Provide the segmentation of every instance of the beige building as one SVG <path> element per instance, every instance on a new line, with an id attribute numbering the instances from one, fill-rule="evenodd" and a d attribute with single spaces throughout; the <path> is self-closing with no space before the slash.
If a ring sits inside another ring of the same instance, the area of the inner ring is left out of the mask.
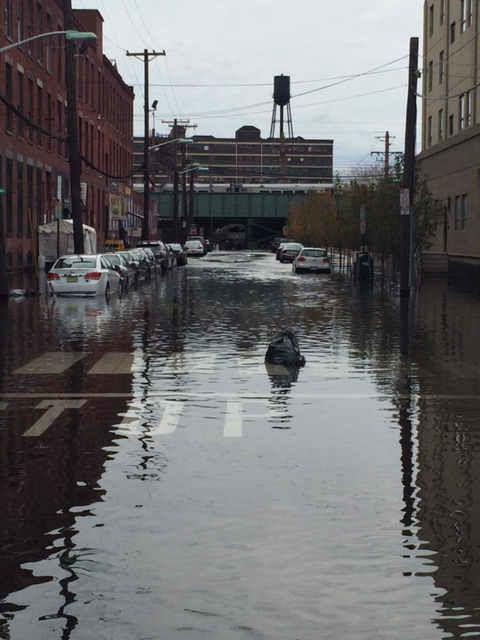
<path id="1" fill-rule="evenodd" d="M 426 0 L 424 8 L 423 66 L 422 83 L 422 150 L 417 160 L 420 173 L 426 180 L 434 198 L 444 205 L 444 215 L 438 226 L 434 244 L 424 257 L 426 270 L 447 272 L 463 276 L 477 274 L 480 268 L 480 184 L 479 39 L 479 0 Z"/>

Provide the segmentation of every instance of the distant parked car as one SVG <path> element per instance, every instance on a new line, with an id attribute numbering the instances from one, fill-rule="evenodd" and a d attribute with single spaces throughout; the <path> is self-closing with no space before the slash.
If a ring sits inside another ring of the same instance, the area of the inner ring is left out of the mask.
<path id="1" fill-rule="evenodd" d="M 180 243 L 169 243 L 167 246 L 171 249 L 175 256 L 177 266 L 184 266 L 187 262 L 187 255 Z"/>
<path id="2" fill-rule="evenodd" d="M 184 248 L 188 256 L 202 256 L 206 254 L 206 250 L 202 241 L 198 240 L 187 240 L 185 243 Z"/>
<path id="3" fill-rule="evenodd" d="M 161 265 L 163 272 L 168 268 L 168 258 L 167 247 L 162 241 L 158 240 L 156 241 L 142 241 L 137 244 L 137 247 L 144 248 L 148 248 L 154 253 L 157 263 Z"/>
<path id="4" fill-rule="evenodd" d="M 283 263 L 286 262 L 293 262 L 296 257 L 303 247 L 303 245 L 299 243 L 284 243 L 281 247 L 281 251 L 279 255 L 279 261 Z"/>
<path id="5" fill-rule="evenodd" d="M 327 252 L 324 248 L 308 247 L 304 247 L 295 258 L 292 265 L 292 269 L 294 273 L 299 273 L 305 271 L 313 271 L 330 273 L 331 269 L 330 260 Z"/>
<path id="6" fill-rule="evenodd" d="M 118 294 L 121 290 L 121 277 L 105 257 L 99 254 L 75 255 L 60 256 L 55 262 L 47 275 L 48 286 L 51 292 L 58 295 L 104 295 L 107 299 L 112 294 Z"/>
<path id="7" fill-rule="evenodd" d="M 104 258 L 108 260 L 108 261 L 117 272 L 120 276 L 121 286 L 121 292 L 126 293 L 129 288 L 129 282 L 130 270 L 123 257 L 120 253 L 108 253 L 106 254 L 102 254 Z"/>

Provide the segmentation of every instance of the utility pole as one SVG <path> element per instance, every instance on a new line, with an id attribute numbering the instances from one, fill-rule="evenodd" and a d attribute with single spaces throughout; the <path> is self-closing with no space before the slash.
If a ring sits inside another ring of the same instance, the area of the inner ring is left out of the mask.
<path id="1" fill-rule="evenodd" d="M 174 161 L 173 184 L 173 196 L 172 201 L 175 241 L 179 242 L 179 226 L 178 195 L 179 179 L 178 164 L 177 143 L 174 141 Z M 173 121 L 162 120 L 162 123 L 171 127 L 171 135 L 175 138 L 183 137 L 184 133 L 187 128 L 196 128 L 197 124 L 190 124 L 190 120 L 181 120 L 175 117 Z M 182 174 L 183 202 L 184 218 L 187 218 L 186 178 L 185 174 Z M 182 153 L 182 169 L 184 168 L 185 160 L 185 147 L 183 142 Z"/>
<path id="2" fill-rule="evenodd" d="M 411 37 L 410 42 L 409 74 L 405 139 L 404 166 L 401 202 L 400 272 L 400 296 L 406 298 L 410 296 L 410 275 L 412 258 L 410 245 L 411 241 L 411 227 L 415 222 L 415 216 L 413 208 L 415 189 L 415 157 L 417 110 L 417 86 L 419 74 L 418 69 L 418 57 L 419 41 L 418 37 Z"/>
<path id="3" fill-rule="evenodd" d="M 376 136 L 376 139 L 385 141 L 385 147 L 384 151 L 373 151 L 369 154 L 372 156 L 383 156 L 384 162 L 384 178 L 387 179 L 390 174 L 390 155 L 403 155 L 402 152 L 394 152 L 390 151 L 391 144 L 391 140 L 395 139 L 395 136 L 390 135 L 389 131 L 386 131 L 384 136 Z"/>
<path id="4" fill-rule="evenodd" d="M 144 64 L 144 155 L 143 166 L 144 188 L 144 213 L 142 221 L 142 240 L 150 240 L 150 222 L 149 218 L 150 208 L 150 189 L 149 166 L 149 143 L 150 139 L 149 124 L 149 63 L 151 58 L 153 59 L 159 56 L 166 56 L 165 51 L 159 52 L 153 51 L 149 52 L 146 48 L 143 52 L 126 52 L 126 56 L 133 56 L 143 60 Z"/>
<path id="5" fill-rule="evenodd" d="M 65 74 L 67 105 L 67 123 L 69 156 L 71 203 L 71 212 L 73 227 L 74 253 L 79 254 L 84 254 L 83 222 L 82 217 L 80 180 L 81 176 L 81 161 L 78 140 L 78 125 L 76 91 L 75 44 L 73 40 L 66 39 L 65 46 Z M 65 29 L 75 29 L 76 27 L 73 16 L 71 0 L 64 0 L 63 8 Z"/>

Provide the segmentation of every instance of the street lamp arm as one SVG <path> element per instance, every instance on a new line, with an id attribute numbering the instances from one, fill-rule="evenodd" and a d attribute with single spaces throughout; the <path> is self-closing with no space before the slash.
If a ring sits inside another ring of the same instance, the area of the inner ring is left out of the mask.
<path id="1" fill-rule="evenodd" d="M 11 49 L 17 47 L 34 40 L 51 36 L 60 35 L 65 35 L 68 40 L 83 39 L 96 39 L 96 34 L 89 32 L 82 32 L 71 30 L 65 30 L 59 31 L 49 32 L 38 34 L 17 42 L 11 44 L 6 47 L 0 48 L 0 54 Z"/>
<path id="2" fill-rule="evenodd" d="M 173 138 L 175 139 L 170 139 L 164 142 L 148 147 L 148 151 L 153 151 L 157 149 L 162 146 L 172 143 L 176 142 L 187 143 L 193 142 L 193 139 L 189 138 Z"/>

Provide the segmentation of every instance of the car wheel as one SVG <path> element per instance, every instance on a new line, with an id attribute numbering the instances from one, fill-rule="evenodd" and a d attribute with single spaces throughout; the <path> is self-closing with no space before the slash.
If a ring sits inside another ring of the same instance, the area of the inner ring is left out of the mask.
<path id="1" fill-rule="evenodd" d="M 107 283 L 105 290 L 105 297 L 108 302 L 110 299 L 111 292 L 110 291 L 110 283 Z"/>
<path id="2" fill-rule="evenodd" d="M 133 283 L 134 289 L 138 289 L 139 279 L 139 278 L 138 274 L 135 274 L 134 281 L 134 285 Z"/>

